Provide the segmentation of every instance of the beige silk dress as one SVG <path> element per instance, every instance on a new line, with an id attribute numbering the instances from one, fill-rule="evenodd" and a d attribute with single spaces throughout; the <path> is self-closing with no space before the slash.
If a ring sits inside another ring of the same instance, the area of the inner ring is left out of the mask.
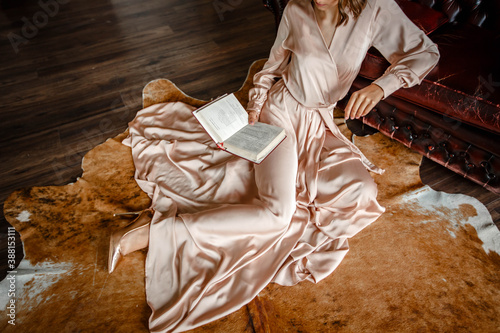
<path id="1" fill-rule="evenodd" d="M 341 134 L 332 119 L 332 110 L 338 100 L 344 97 L 358 72 L 368 47 L 375 46 L 392 64 L 385 74 L 374 82 L 382 87 L 386 97 L 398 88 L 415 85 L 434 67 L 439 57 L 437 48 L 401 11 L 393 0 L 370 0 L 360 16 L 337 28 L 330 46 L 324 41 L 310 1 L 292 0 L 286 7 L 276 40 L 264 69 L 254 76 L 255 88 L 251 90 L 248 109 L 261 110 L 260 121 L 284 127 L 287 137 L 275 151 L 258 166 L 218 149 L 192 115 L 192 107 L 182 103 L 157 104 L 139 111 L 135 120 L 130 123 L 130 135 L 123 143 L 132 147 L 138 185 L 151 196 L 155 213 L 151 222 L 149 246 L 146 262 L 146 293 L 148 303 L 152 310 L 149 326 L 151 332 L 180 332 L 200 326 L 237 310 L 250 301 L 270 282 L 292 285 L 304 280 L 317 283 L 331 273 L 339 264 L 348 251 L 348 239 L 378 218 L 385 211 L 376 200 L 377 188 L 368 171 L 383 172 L 367 160 L 351 142 Z"/>

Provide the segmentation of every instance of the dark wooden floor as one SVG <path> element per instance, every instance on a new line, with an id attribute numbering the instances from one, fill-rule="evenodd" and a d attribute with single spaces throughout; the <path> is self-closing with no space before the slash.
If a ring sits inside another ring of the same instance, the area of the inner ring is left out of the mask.
<path id="1" fill-rule="evenodd" d="M 44 9 L 40 7 L 37 0 L 1 0 L 0 17 L 0 171 L 0 204 L 16 189 L 35 186 L 60 185 L 75 181 L 81 173 L 80 164 L 85 153 L 108 138 L 123 132 L 141 106 L 141 90 L 151 79 L 168 78 L 187 94 L 200 99 L 209 99 L 225 92 L 237 90 L 246 77 L 248 67 L 256 59 L 267 57 L 275 32 L 273 16 L 262 7 L 260 0 L 141 0 L 74 0 Z M 500 201 L 498 197 L 426 160 L 422 168 L 422 179 L 437 189 L 474 195 L 487 206 L 496 222 L 500 222 Z M 1 213 L 0 218 L 0 273 L 5 272 L 7 223 Z M 22 255 L 21 243 L 17 238 L 18 260 Z"/>

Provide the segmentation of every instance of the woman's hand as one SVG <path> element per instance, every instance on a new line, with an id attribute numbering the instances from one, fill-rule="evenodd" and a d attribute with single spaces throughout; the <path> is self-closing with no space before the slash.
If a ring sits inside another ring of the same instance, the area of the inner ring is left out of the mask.
<path id="1" fill-rule="evenodd" d="M 345 119 L 356 119 L 364 116 L 368 114 L 379 101 L 384 97 L 384 93 L 383 89 L 379 86 L 375 84 L 370 84 L 370 85 L 360 90 L 353 93 L 350 98 L 345 110 Z"/>
<path id="2" fill-rule="evenodd" d="M 254 125 L 258 120 L 259 117 L 259 113 L 256 111 L 252 110 L 248 112 L 248 121 L 250 125 Z"/>

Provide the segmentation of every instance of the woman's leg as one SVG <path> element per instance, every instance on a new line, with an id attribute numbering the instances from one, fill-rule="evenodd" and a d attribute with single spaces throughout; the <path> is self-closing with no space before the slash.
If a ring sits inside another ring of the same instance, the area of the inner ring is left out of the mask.
<path id="1" fill-rule="evenodd" d="M 110 244 L 108 256 L 108 272 L 112 273 L 116 267 L 121 258 L 121 257 L 133 252 L 147 247 L 149 242 L 149 232 L 150 230 L 149 225 L 153 214 L 152 210 L 148 209 L 141 212 L 139 214 L 131 223 L 123 228 L 113 232 L 110 238 Z"/>
<path id="2" fill-rule="evenodd" d="M 295 188 L 297 173 L 297 150 L 292 132 L 261 164 L 255 166 L 255 180 L 258 191 L 258 198 L 250 204 L 231 204 L 193 214 L 181 214 L 180 216 L 189 230 L 193 235 L 224 234 L 226 238 L 234 237 L 236 243 L 246 235 L 253 237 L 257 234 L 268 236 L 285 231 L 291 219 L 296 207 L 295 194 Z"/>

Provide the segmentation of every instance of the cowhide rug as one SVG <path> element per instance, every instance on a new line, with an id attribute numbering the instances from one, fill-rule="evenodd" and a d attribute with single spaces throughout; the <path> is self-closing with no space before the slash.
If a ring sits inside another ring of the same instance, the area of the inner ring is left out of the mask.
<path id="1" fill-rule="evenodd" d="M 318 284 L 303 282 L 291 288 L 271 284 L 249 304 L 233 314 L 194 331 L 198 332 L 500 332 L 500 235 L 485 207 L 475 199 L 462 195 L 452 195 L 434 191 L 420 182 L 418 171 L 421 157 L 398 143 L 379 134 L 368 137 L 354 137 L 355 142 L 373 162 L 387 170 L 383 176 L 373 175 L 379 186 L 379 200 L 388 210 L 382 217 L 351 240 L 351 251 L 337 270 L 329 277 Z M 0 331 L 7 332 L 146 332 L 150 310 L 144 298 L 144 270 L 145 250 L 127 256 L 112 275 L 107 274 L 108 241 L 111 231 L 129 223 L 127 219 L 113 217 L 113 213 L 138 210 L 149 207 L 150 201 L 134 182 L 134 168 L 129 148 L 121 144 L 124 133 L 96 147 L 85 156 L 82 164 L 83 174 L 76 183 L 58 187 L 37 187 L 16 191 L 5 203 L 5 216 L 21 235 L 25 250 L 25 258 L 17 269 L 15 297 L 8 298 L 9 280 L 2 281 L 1 307 L 6 310 L 1 318 Z M 156 80 L 147 85 L 144 91 L 144 106 L 167 101 L 184 101 L 198 107 L 206 102 L 186 96 L 167 80 Z M 253 65 L 244 85 L 236 94 L 245 106 L 252 75 L 264 64 L 261 60 Z M 9 325 L 6 306 L 11 299 L 15 300 L 15 326 Z M 338 122 L 345 134 L 351 135 L 340 117 Z"/>

